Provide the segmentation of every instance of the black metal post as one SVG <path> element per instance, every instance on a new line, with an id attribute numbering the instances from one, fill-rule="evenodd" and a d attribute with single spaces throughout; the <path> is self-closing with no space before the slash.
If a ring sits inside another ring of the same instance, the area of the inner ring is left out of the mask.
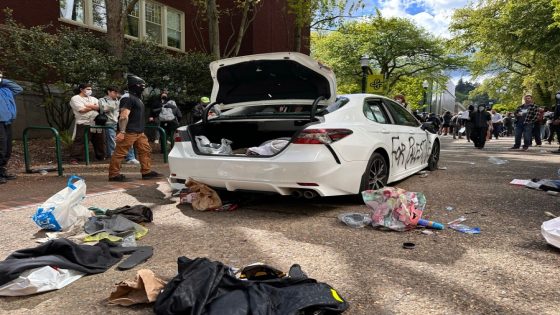
<path id="1" fill-rule="evenodd" d="M 426 107 L 427 99 L 427 91 L 425 87 L 423 90 L 423 107 Z M 430 111 L 428 112 L 431 112 L 431 108 Z"/>
<path id="2" fill-rule="evenodd" d="M 362 67 L 362 93 L 366 93 L 367 83 L 367 73 L 368 67 Z"/>

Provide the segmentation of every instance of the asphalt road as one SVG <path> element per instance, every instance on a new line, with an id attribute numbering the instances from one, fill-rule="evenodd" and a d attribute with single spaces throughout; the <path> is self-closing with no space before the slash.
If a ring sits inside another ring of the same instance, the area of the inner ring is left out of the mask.
<path id="1" fill-rule="evenodd" d="M 419 230 L 404 232 L 387 232 L 370 228 L 352 229 L 338 222 L 337 215 L 346 212 L 367 212 L 367 208 L 355 198 L 323 198 L 310 201 L 285 197 L 243 195 L 244 204 L 237 210 L 229 212 L 198 212 L 185 205 L 178 205 L 165 181 L 86 198 L 83 205 L 110 208 L 141 203 L 151 206 L 154 211 L 154 223 L 147 225 L 151 232 L 138 243 L 155 247 L 155 254 L 148 262 L 124 273 L 113 268 L 102 274 L 85 277 L 58 291 L 33 296 L 0 298 L 0 313 L 9 314 L 151 314 L 149 305 L 128 308 L 108 306 L 106 300 L 115 283 L 132 278 L 138 268 L 148 268 L 168 279 L 175 275 L 177 256 L 205 257 L 238 267 L 257 262 L 263 262 L 287 271 L 292 264 L 298 263 L 309 276 L 333 286 L 350 304 L 349 314 L 558 314 L 560 267 L 560 250 L 547 245 L 540 233 L 540 224 L 548 218 L 542 213 L 548 211 L 560 215 L 560 197 L 508 184 L 512 179 L 555 178 L 560 167 L 560 156 L 548 153 L 557 146 L 532 147 L 528 152 L 508 151 L 513 139 L 490 141 L 484 151 L 476 150 L 464 140 L 455 141 L 444 137 L 440 166 L 448 168 L 429 173 L 427 177 L 414 176 L 393 185 L 411 191 L 423 192 L 428 199 L 424 217 L 445 223 L 464 215 L 467 225 L 481 227 L 481 235 L 469 235 L 448 229 L 426 236 Z M 35 246 L 35 238 L 41 234 L 29 217 L 35 212 L 29 207 L 24 209 L 0 211 L 1 234 L 0 259 L 17 249 Z M 507 164 L 495 165 L 488 162 L 491 156 L 509 160 Z M 45 186 L 45 182 L 26 180 L 27 189 L 33 190 L 33 185 Z M 417 247 L 412 250 L 402 249 L 403 242 L 414 242 Z M 52 194 L 61 188 L 51 185 Z"/>

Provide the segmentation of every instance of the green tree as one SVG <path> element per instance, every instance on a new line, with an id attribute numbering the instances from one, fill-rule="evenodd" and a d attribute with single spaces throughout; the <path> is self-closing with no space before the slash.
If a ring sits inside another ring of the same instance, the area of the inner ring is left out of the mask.
<path id="1" fill-rule="evenodd" d="M 287 0 L 288 13 L 295 15 L 294 46 L 294 51 L 301 52 L 301 46 L 303 31 L 305 27 L 316 28 L 330 28 L 341 25 L 343 17 L 351 15 L 354 11 L 363 6 L 363 0 L 309 0 L 305 1 L 297 0 Z"/>
<path id="2" fill-rule="evenodd" d="M 429 77 L 440 82 L 447 81 L 442 70 L 457 68 L 461 63 L 462 59 L 448 54 L 443 40 L 436 38 L 406 19 L 398 18 L 386 18 L 378 15 L 366 21 L 354 22 L 348 22 L 341 26 L 338 30 L 330 32 L 316 32 L 312 34 L 312 55 L 334 69 L 342 92 L 354 92 L 359 91 L 360 57 L 367 54 L 370 58 L 371 67 L 377 72 L 383 75 L 386 83 L 386 93 L 393 93 L 395 85 L 402 79 L 409 77 Z"/>
<path id="3" fill-rule="evenodd" d="M 470 82 L 466 81 L 465 81 L 461 78 L 456 86 L 455 91 L 456 101 L 461 103 L 468 99 L 469 93 L 476 88 L 476 86 Z"/>
<path id="4" fill-rule="evenodd" d="M 466 7 L 455 11 L 450 28 L 454 37 L 452 43 L 458 52 L 466 53 L 470 58 L 470 69 L 476 77 L 489 73 L 493 75 L 482 87 L 490 96 L 500 93 L 500 98 L 505 99 L 509 102 L 520 99 L 524 92 L 530 91 L 541 100 L 542 104 L 549 106 L 553 99 L 553 92 L 560 87 L 560 55 L 558 51 L 560 39 L 560 34 L 554 20 L 554 12 L 558 15 L 558 0 L 540 0 L 526 1 L 504 0 L 481 0 Z"/>

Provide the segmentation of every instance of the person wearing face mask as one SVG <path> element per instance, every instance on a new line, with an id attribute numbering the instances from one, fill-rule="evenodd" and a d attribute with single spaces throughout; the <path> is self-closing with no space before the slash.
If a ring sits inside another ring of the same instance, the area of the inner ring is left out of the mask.
<path id="1" fill-rule="evenodd" d="M 516 118 L 515 125 L 515 140 L 514 145 L 509 149 L 514 150 L 521 148 L 521 139 L 523 136 L 523 145 L 522 150 L 527 151 L 532 141 L 532 136 L 533 126 L 537 118 L 537 106 L 534 105 L 532 95 L 528 94 L 524 98 L 524 104 L 523 104 L 517 108 L 514 114 Z"/>
<path id="2" fill-rule="evenodd" d="M 167 103 L 168 99 L 168 89 L 163 89 L 160 94 L 159 98 L 153 100 L 150 105 L 150 113 L 148 119 L 151 125 L 159 126 L 160 124 L 159 117 L 163 104 Z M 149 133 L 150 139 L 154 139 L 154 143 L 159 143 L 159 138 L 160 136 L 159 132 L 154 130 L 154 134 Z"/>
<path id="3" fill-rule="evenodd" d="M 471 136 L 470 137 L 474 144 L 475 148 L 479 149 L 483 149 L 486 141 L 487 130 L 491 129 L 491 123 L 492 119 L 490 113 L 486 112 L 486 107 L 483 105 L 478 105 L 473 112 L 470 113 L 470 120 L 472 124 Z"/>
<path id="4" fill-rule="evenodd" d="M 16 118 L 16 105 L 14 96 L 22 92 L 24 90 L 18 84 L 2 77 L 4 73 L 0 72 L 0 184 L 5 184 L 9 180 L 17 179 L 15 175 L 7 173 L 7 165 L 11 156 L 12 148 L 12 124 Z"/>
<path id="5" fill-rule="evenodd" d="M 117 182 L 127 181 L 126 177 L 120 173 L 121 167 L 121 163 L 127 154 L 130 148 L 134 146 L 140 162 L 141 168 L 142 179 L 150 179 L 162 177 L 162 175 L 156 172 L 151 170 L 151 148 L 149 144 L 148 139 L 144 133 L 145 125 L 145 109 L 144 104 L 140 98 L 146 85 L 144 80 L 135 75 L 129 74 L 127 78 L 128 89 L 129 93 L 123 95 L 120 101 L 120 112 L 118 124 L 119 130 L 115 138 L 116 142 L 116 146 L 115 151 L 112 156 L 109 168 L 109 181 L 119 181 Z"/>
<path id="6" fill-rule="evenodd" d="M 88 83 L 83 83 L 78 86 L 79 92 L 71 98 L 70 103 L 75 119 L 74 138 L 71 151 L 71 159 L 70 163 L 75 165 L 84 160 L 84 133 L 86 126 L 91 126 L 95 125 L 94 119 L 99 113 L 98 99 L 92 96 L 92 85 Z M 104 160 L 106 155 L 105 144 L 105 137 L 103 129 L 91 129 L 89 133 L 89 139 L 92 143 L 94 148 L 95 156 L 97 160 Z"/>

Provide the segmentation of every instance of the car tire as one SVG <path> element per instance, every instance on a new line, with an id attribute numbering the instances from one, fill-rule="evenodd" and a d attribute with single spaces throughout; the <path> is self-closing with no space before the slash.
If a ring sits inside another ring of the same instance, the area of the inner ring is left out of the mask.
<path id="1" fill-rule="evenodd" d="M 388 181 L 389 173 L 389 167 L 388 163 L 384 157 L 380 153 L 374 152 L 371 157 L 367 165 L 365 172 L 362 177 L 360 188 L 360 193 L 366 190 L 376 190 L 386 186 Z"/>
<path id="2" fill-rule="evenodd" d="M 439 142 L 435 141 L 432 147 L 432 151 L 429 157 L 427 169 L 430 171 L 434 171 L 438 169 L 438 165 L 440 156 L 440 147 Z"/>

